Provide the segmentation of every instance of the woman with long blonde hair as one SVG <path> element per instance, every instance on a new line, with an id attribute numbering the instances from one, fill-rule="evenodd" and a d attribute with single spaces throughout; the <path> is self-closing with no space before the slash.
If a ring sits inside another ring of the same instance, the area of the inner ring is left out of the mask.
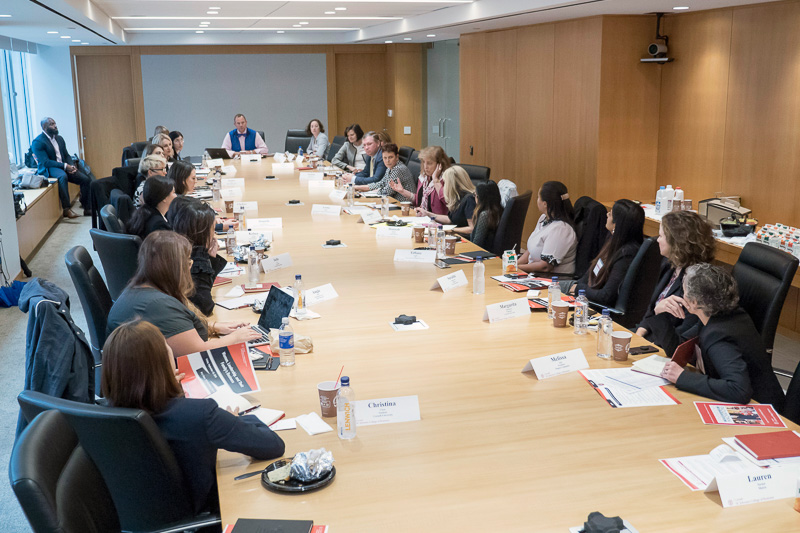
<path id="1" fill-rule="evenodd" d="M 476 205 L 475 188 L 467 172 L 461 166 L 452 166 L 443 172 L 442 176 L 443 186 L 443 196 L 448 210 L 447 214 L 437 214 L 431 211 L 424 209 L 417 210 L 419 216 L 429 216 L 439 223 L 444 224 L 452 224 L 456 226 L 452 231 L 468 237 L 473 231 L 473 215 Z"/>

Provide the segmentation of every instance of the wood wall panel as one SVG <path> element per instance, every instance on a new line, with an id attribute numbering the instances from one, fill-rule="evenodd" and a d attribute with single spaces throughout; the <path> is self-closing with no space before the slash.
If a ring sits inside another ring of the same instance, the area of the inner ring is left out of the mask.
<path id="1" fill-rule="evenodd" d="M 486 77 L 487 81 L 486 108 L 486 150 L 485 165 L 491 167 L 491 177 L 496 181 L 505 178 L 516 180 L 515 171 L 516 146 L 517 90 L 517 30 L 506 30 L 488 33 L 486 37 Z"/>
<path id="2" fill-rule="evenodd" d="M 394 117 L 387 117 L 389 133 L 398 146 L 408 145 L 418 149 L 423 146 L 423 126 L 422 122 L 424 102 L 423 89 L 423 79 L 424 49 L 420 47 L 408 48 L 395 48 L 394 44 L 387 55 L 388 62 L 391 66 L 392 72 L 388 77 L 393 83 L 388 84 L 393 86 L 387 88 L 387 95 L 388 107 L 393 110 Z M 404 134 L 404 129 L 407 125 L 411 127 L 411 135 Z"/>
<path id="3" fill-rule="evenodd" d="M 336 69 L 337 119 L 342 131 L 345 126 L 356 122 L 360 124 L 366 133 L 369 130 L 381 130 L 386 128 L 386 60 L 385 53 L 336 53 Z M 369 73 L 366 79 L 364 73 Z"/>
<path id="4" fill-rule="evenodd" d="M 486 33 L 481 33 L 461 35 L 459 56 L 460 66 L 460 156 L 461 162 L 471 164 L 484 165 L 486 161 L 486 100 L 487 90 L 486 67 Z"/>
<path id="5" fill-rule="evenodd" d="M 657 68 L 662 69 L 658 142 L 657 186 L 670 184 L 685 188 L 687 199 L 700 200 L 711 197 L 718 191 L 737 192 L 723 187 L 722 170 L 728 90 L 732 15 L 732 10 L 726 9 L 664 17 L 664 30 L 670 37 L 670 56 L 675 58 L 675 62 Z M 642 199 L 653 200 L 655 187 Z"/>
<path id="6" fill-rule="evenodd" d="M 601 202 L 612 201 L 622 198 L 648 199 L 655 193 L 656 179 L 661 66 L 640 63 L 642 53 L 652 41 L 655 17 L 627 16 L 603 16 L 599 132 L 596 189 L 595 198 Z"/>

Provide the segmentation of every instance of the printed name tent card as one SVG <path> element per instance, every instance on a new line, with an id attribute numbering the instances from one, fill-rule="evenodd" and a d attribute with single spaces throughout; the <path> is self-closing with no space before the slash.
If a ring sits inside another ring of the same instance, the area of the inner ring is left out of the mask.
<path id="1" fill-rule="evenodd" d="M 242 189 L 238 187 L 233 187 L 231 188 L 223 188 L 220 190 L 221 198 L 225 200 L 233 200 L 242 198 Z"/>
<path id="2" fill-rule="evenodd" d="M 324 180 L 324 172 L 316 172 L 306 171 L 300 173 L 299 177 L 302 179 L 314 181 Z"/>
<path id="3" fill-rule="evenodd" d="M 337 205 L 323 204 L 313 204 L 311 212 L 312 215 L 322 215 L 339 216 L 341 212 L 341 206 Z"/>
<path id="4" fill-rule="evenodd" d="M 282 228 L 282 217 L 276 217 L 274 218 L 249 218 L 247 221 L 248 228 L 254 230 L 257 228 L 261 229 L 266 228 Z"/>
<path id="5" fill-rule="evenodd" d="M 529 316 L 531 313 L 527 298 L 521 298 L 513 300 L 487 305 L 483 318 L 483 320 L 487 320 L 491 323 L 523 316 Z"/>
<path id="6" fill-rule="evenodd" d="M 324 285 L 310 289 L 305 290 L 306 305 L 309 306 L 328 300 L 333 299 L 338 297 L 338 294 L 330 283 Z"/>
<path id="7" fill-rule="evenodd" d="M 312 180 L 307 182 L 309 191 L 314 190 L 333 190 L 335 186 L 334 182 L 330 180 Z"/>
<path id="8" fill-rule="evenodd" d="M 274 174 L 283 173 L 293 173 L 295 168 L 294 164 L 290 162 L 285 162 L 281 163 L 272 163 L 272 171 Z"/>
<path id="9" fill-rule="evenodd" d="M 261 261 L 261 265 L 265 273 L 267 273 L 291 266 L 293 264 L 289 252 L 266 258 Z"/>
<path id="10" fill-rule="evenodd" d="M 436 259 L 436 250 L 420 250 L 398 249 L 395 251 L 394 260 L 396 262 L 405 262 L 428 263 L 433 263 Z"/>
<path id="11" fill-rule="evenodd" d="M 379 226 L 377 229 L 376 236 L 377 238 L 386 237 L 410 239 L 412 236 L 412 228 L 407 226 Z"/>
<path id="12" fill-rule="evenodd" d="M 378 212 L 370 209 L 368 212 L 361 212 L 361 218 L 364 223 L 369 225 L 377 223 L 382 220 L 381 214 Z M 362 205 L 358 207 L 363 207 Z"/>
<path id="13" fill-rule="evenodd" d="M 233 207 L 233 213 L 252 212 L 258 212 L 258 201 L 235 201 Z"/>
<path id="14" fill-rule="evenodd" d="M 261 158 L 261 154 L 241 154 L 240 159 L 241 157 L 241 162 L 246 163 L 256 163 L 260 162 Z"/>
<path id="15" fill-rule="evenodd" d="M 347 194 L 346 190 L 341 189 L 339 190 L 334 190 L 329 194 L 329 198 L 333 201 L 339 201 L 344 199 Z"/>
<path id="16" fill-rule="evenodd" d="M 245 180 L 242 178 L 221 178 L 221 188 L 230 188 L 245 187 Z"/>
<path id="17" fill-rule="evenodd" d="M 438 278 L 431 288 L 431 291 L 441 287 L 442 291 L 446 293 L 450 290 L 460 287 L 467 286 L 468 282 L 463 270 L 459 270 L 452 273 Z"/>
<path id="18" fill-rule="evenodd" d="M 581 348 L 571 350 L 547 356 L 531 359 L 523 368 L 522 372 L 533 370 L 539 380 L 546 379 L 555 376 L 588 368 L 589 365 Z"/>
<path id="19" fill-rule="evenodd" d="M 418 395 L 411 396 L 355 401 L 356 426 L 362 426 L 413 421 L 417 421 L 421 419 L 419 406 Z"/>

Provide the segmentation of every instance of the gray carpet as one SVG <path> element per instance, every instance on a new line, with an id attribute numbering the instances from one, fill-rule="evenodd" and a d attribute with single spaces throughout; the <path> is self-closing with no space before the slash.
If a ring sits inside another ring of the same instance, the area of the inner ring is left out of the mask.
<path id="1" fill-rule="evenodd" d="M 7 470 L 14 439 L 18 414 L 16 396 L 24 385 L 25 341 L 28 315 L 15 308 L 0 309 L 0 366 L 4 369 L 0 374 L 0 478 L 0 531 L 5 533 L 30 532 L 30 527 L 10 487 Z M 54 283 L 69 293 L 72 317 L 88 336 L 85 319 L 80 302 L 65 266 L 64 255 L 72 246 L 81 245 L 90 250 L 93 259 L 101 270 L 97 256 L 92 250 L 91 241 L 88 231 L 91 226 L 90 216 L 72 220 L 64 220 L 57 225 L 29 264 L 34 276 L 44 278 Z M 8 263 L 12 261 L 12 257 L 7 257 Z"/>

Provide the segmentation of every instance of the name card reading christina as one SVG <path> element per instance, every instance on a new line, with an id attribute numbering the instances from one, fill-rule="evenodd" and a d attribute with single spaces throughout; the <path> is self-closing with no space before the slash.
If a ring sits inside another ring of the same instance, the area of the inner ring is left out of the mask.
<path id="1" fill-rule="evenodd" d="M 398 249 L 395 251 L 394 260 L 396 262 L 405 262 L 428 263 L 433 263 L 436 259 L 436 250 L 418 250 Z"/>
<path id="2" fill-rule="evenodd" d="M 235 201 L 233 207 L 233 213 L 250 212 L 258 212 L 258 201 Z"/>
<path id="3" fill-rule="evenodd" d="M 444 293 L 449 291 L 449 290 L 468 285 L 468 282 L 463 270 L 459 270 L 448 275 L 437 278 L 437 280 L 431 288 L 432 291 L 440 287 Z"/>
<path id="4" fill-rule="evenodd" d="M 421 420 L 418 399 L 418 395 L 410 396 L 356 401 L 355 406 L 356 426 L 361 426 L 416 421 Z"/>
<path id="5" fill-rule="evenodd" d="M 338 297 L 338 294 L 330 283 L 311 289 L 305 290 L 306 305 L 309 306 L 328 300 L 333 299 Z"/>
<path id="6" fill-rule="evenodd" d="M 265 273 L 285 268 L 293 264 L 289 253 L 283 253 L 276 256 L 272 256 L 262 260 L 261 265 Z"/>
<path id="7" fill-rule="evenodd" d="M 531 313 L 527 298 L 520 298 L 514 300 L 493 304 L 487 305 L 483 318 L 483 320 L 487 320 L 491 323 L 523 316 L 527 316 Z"/>
<path id="8" fill-rule="evenodd" d="M 530 360 L 521 371 L 524 372 L 532 370 L 540 380 L 567 373 L 588 368 L 589 366 L 582 349 L 578 348 L 572 350 Z"/>
<path id="9" fill-rule="evenodd" d="M 705 491 L 718 490 L 723 507 L 729 507 L 794 497 L 800 497 L 800 492 L 798 488 L 798 466 L 771 467 L 754 472 L 740 472 L 716 477 Z"/>
<path id="10" fill-rule="evenodd" d="M 376 237 L 380 238 L 383 237 L 388 237 L 410 239 L 412 236 L 412 228 L 407 226 L 403 227 L 391 226 L 378 226 L 376 233 Z"/>
<path id="11" fill-rule="evenodd" d="M 337 205 L 321 204 L 313 204 L 311 212 L 312 215 L 324 215 L 339 216 L 341 212 L 341 206 Z"/>

